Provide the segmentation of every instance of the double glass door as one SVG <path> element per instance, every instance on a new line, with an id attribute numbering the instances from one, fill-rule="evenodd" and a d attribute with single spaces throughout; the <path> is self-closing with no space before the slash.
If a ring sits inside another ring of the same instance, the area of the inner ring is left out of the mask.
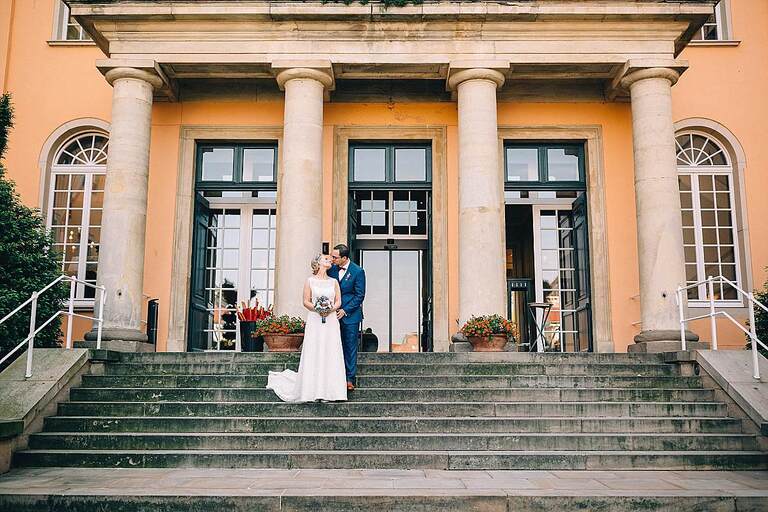
<path id="1" fill-rule="evenodd" d="M 536 301 L 552 304 L 546 323 L 540 311 L 536 323 L 542 327 L 543 337 L 535 341 L 546 351 L 574 352 L 591 350 L 591 336 L 588 245 L 586 218 L 586 203 L 584 194 L 569 207 L 533 206 Z"/>
<path id="2" fill-rule="evenodd" d="M 430 305 L 425 278 L 428 252 L 417 244 L 410 244 L 412 248 L 400 247 L 394 248 L 368 242 L 359 249 L 359 263 L 366 270 L 367 285 L 363 325 L 363 330 L 368 336 L 375 335 L 378 341 L 378 352 L 417 352 L 429 350 L 429 331 Z"/>
<path id="3" fill-rule="evenodd" d="M 253 304 L 256 299 L 265 306 L 273 303 L 274 287 L 276 212 L 274 204 L 262 203 L 249 203 L 243 204 L 209 201 L 198 194 L 196 207 L 190 317 L 189 350 L 240 350 L 241 344 L 237 318 L 237 306 L 244 302 Z"/>

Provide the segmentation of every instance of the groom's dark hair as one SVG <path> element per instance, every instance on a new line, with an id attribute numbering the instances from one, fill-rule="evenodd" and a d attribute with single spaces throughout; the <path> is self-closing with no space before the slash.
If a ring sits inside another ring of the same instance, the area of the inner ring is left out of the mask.
<path id="1" fill-rule="evenodd" d="M 339 251 L 339 256 L 342 257 L 349 257 L 350 251 L 348 246 L 344 244 L 339 244 L 334 247 L 334 249 Z"/>

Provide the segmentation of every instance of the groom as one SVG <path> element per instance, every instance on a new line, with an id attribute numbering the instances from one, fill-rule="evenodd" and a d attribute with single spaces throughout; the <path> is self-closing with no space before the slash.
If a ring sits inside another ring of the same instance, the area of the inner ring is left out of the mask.
<path id="1" fill-rule="evenodd" d="M 349 391 L 354 390 L 355 384 L 357 360 L 358 342 L 361 322 L 363 317 L 362 306 L 365 296 L 366 279 L 364 270 L 349 259 L 349 248 L 343 244 L 338 244 L 331 253 L 331 257 L 334 264 L 328 273 L 329 277 L 337 279 L 340 285 L 341 295 L 341 308 L 336 312 L 340 322 L 341 337 L 346 369 L 347 387 Z"/>

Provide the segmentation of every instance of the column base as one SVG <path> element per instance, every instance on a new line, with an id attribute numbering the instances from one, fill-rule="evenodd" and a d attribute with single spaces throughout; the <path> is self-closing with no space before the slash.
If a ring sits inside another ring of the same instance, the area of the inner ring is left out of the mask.
<path id="1" fill-rule="evenodd" d="M 155 346 L 149 343 L 136 341 L 122 340 L 102 340 L 101 349 L 118 352 L 139 353 L 155 352 Z M 96 349 L 96 340 L 74 341 L 74 348 L 81 348 Z"/>
<path id="2" fill-rule="evenodd" d="M 661 341 L 641 342 L 629 346 L 627 350 L 630 353 L 663 353 L 678 352 L 682 350 L 682 343 L 679 341 L 671 341 Z M 711 344 L 700 342 L 686 342 L 686 350 L 709 350 Z"/>
<path id="3" fill-rule="evenodd" d="M 628 347 L 627 351 L 631 353 L 653 353 L 676 352 L 682 350 L 682 344 L 680 340 L 680 331 L 674 330 L 651 330 L 643 331 L 634 337 L 635 344 Z M 699 342 L 699 336 L 691 331 L 685 331 L 686 350 L 708 350 L 710 344 Z"/>
<path id="4" fill-rule="evenodd" d="M 104 328 L 102 331 L 102 348 L 111 350 L 127 352 L 155 352 L 155 346 L 147 342 L 148 338 L 146 334 L 138 330 L 118 328 Z M 84 335 L 85 342 L 80 345 L 86 348 L 95 348 L 97 337 L 97 330 L 91 330 Z"/>

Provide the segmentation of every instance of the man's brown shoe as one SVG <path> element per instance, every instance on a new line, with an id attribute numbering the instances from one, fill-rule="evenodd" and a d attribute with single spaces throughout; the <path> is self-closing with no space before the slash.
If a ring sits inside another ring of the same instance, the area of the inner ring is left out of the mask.
<path id="1" fill-rule="evenodd" d="M 347 382 L 347 390 L 349 391 L 353 391 L 355 388 L 354 384 L 350 382 Z"/>

